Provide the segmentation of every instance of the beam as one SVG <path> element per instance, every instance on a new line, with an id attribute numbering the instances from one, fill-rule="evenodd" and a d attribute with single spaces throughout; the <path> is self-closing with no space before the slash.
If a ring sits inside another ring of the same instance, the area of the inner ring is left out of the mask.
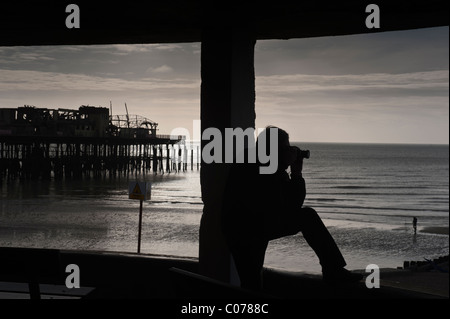
<path id="1" fill-rule="evenodd" d="M 291 1 L 281 0 L 256 4 L 252 2 L 234 1 L 229 2 L 192 0 L 188 1 L 127 1 L 125 5 L 108 1 L 48 1 L 40 0 L 31 2 L 18 0 L 9 3 L 0 9 L 0 46 L 41 45 L 66 45 L 111 44 L 200 42 L 203 28 L 226 26 L 227 27 L 238 24 L 253 28 L 257 40 L 270 39 L 283 39 L 357 34 L 443 26 L 449 26 L 449 3 L 444 0 L 395 0 L 387 1 L 383 0 L 313 1 Z M 381 29 L 368 29 L 365 25 L 366 16 L 365 7 L 371 3 L 375 3 L 380 7 L 381 17 Z M 66 6 L 70 3 L 78 3 L 80 10 L 80 29 L 67 29 L 65 22 L 67 17 Z"/>

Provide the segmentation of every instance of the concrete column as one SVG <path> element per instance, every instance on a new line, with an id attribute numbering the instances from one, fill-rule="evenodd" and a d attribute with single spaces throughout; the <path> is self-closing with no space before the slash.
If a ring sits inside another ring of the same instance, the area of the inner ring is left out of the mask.
<path id="1" fill-rule="evenodd" d="M 244 129 L 255 126 L 255 88 L 254 53 L 255 39 L 251 33 L 245 30 L 217 29 L 205 29 L 202 35 L 201 54 L 201 132 L 210 127 L 219 128 L 224 139 L 225 128 L 233 128 L 240 127 Z M 200 271 L 203 275 L 230 283 L 230 256 L 221 232 L 221 207 L 224 199 L 223 195 L 228 169 L 226 165 L 222 163 L 205 164 L 202 159 L 201 174 L 201 187 L 204 206 L 200 227 L 200 245 L 199 249 Z M 202 141 L 202 150 L 205 145 L 210 141 Z M 226 145 L 223 139 L 222 146 Z"/>

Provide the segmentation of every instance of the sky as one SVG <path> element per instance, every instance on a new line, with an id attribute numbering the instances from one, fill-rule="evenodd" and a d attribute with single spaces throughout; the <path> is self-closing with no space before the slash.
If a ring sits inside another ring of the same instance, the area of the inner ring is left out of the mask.
<path id="1" fill-rule="evenodd" d="M 449 144 L 449 27 L 440 27 L 405 31 L 387 32 L 358 35 L 282 40 L 258 41 L 255 48 L 256 100 L 256 127 L 261 128 L 270 125 L 276 125 L 288 131 L 292 141 L 307 142 L 390 143 Z M 159 134 L 170 134 L 175 128 L 186 128 L 193 137 L 194 120 L 200 119 L 200 43 L 170 44 L 0 47 L 0 108 L 14 108 L 25 105 L 54 109 L 61 108 L 77 109 L 82 105 L 110 107 L 111 102 L 114 115 L 125 114 L 125 102 L 130 114 L 140 115 L 159 123 Z"/>

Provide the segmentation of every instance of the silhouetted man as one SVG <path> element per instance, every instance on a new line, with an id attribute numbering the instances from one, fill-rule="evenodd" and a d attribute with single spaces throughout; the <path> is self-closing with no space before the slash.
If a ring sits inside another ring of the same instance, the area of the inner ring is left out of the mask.
<path id="1" fill-rule="evenodd" d="M 315 210 L 308 207 L 303 207 L 306 191 L 305 182 L 302 176 L 303 159 L 299 148 L 290 146 L 288 133 L 276 127 L 267 127 L 258 138 L 257 149 L 264 146 L 266 151 L 271 153 L 269 131 L 275 129 L 278 133 L 278 145 L 275 150 L 278 154 L 278 170 L 273 174 L 261 174 L 259 169 L 262 163 L 252 163 L 247 160 L 245 164 L 232 164 L 225 192 L 222 218 L 224 235 L 235 263 L 241 282 L 242 287 L 252 289 L 262 289 L 261 277 L 263 268 L 266 249 L 270 240 L 296 234 L 301 231 L 305 239 L 318 256 L 321 265 L 324 280 L 331 283 L 350 282 L 355 282 L 363 279 L 362 275 L 349 272 L 344 268 L 346 263 L 335 242 Z M 285 171 L 290 165 L 291 171 L 290 175 Z M 261 140 L 265 140 L 266 145 L 262 144 Z"/>

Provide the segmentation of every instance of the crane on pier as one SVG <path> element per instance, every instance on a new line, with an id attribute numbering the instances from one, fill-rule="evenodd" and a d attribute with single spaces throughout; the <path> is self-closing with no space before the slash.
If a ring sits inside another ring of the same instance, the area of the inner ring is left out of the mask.
<path id="1" fill-rule="evenodd" d="M 129 115 L 127 107 L 127 104 L 125 103 L 126 114 L 127 124 L 127 128 L 130 128 L 130 124 Z"/>

